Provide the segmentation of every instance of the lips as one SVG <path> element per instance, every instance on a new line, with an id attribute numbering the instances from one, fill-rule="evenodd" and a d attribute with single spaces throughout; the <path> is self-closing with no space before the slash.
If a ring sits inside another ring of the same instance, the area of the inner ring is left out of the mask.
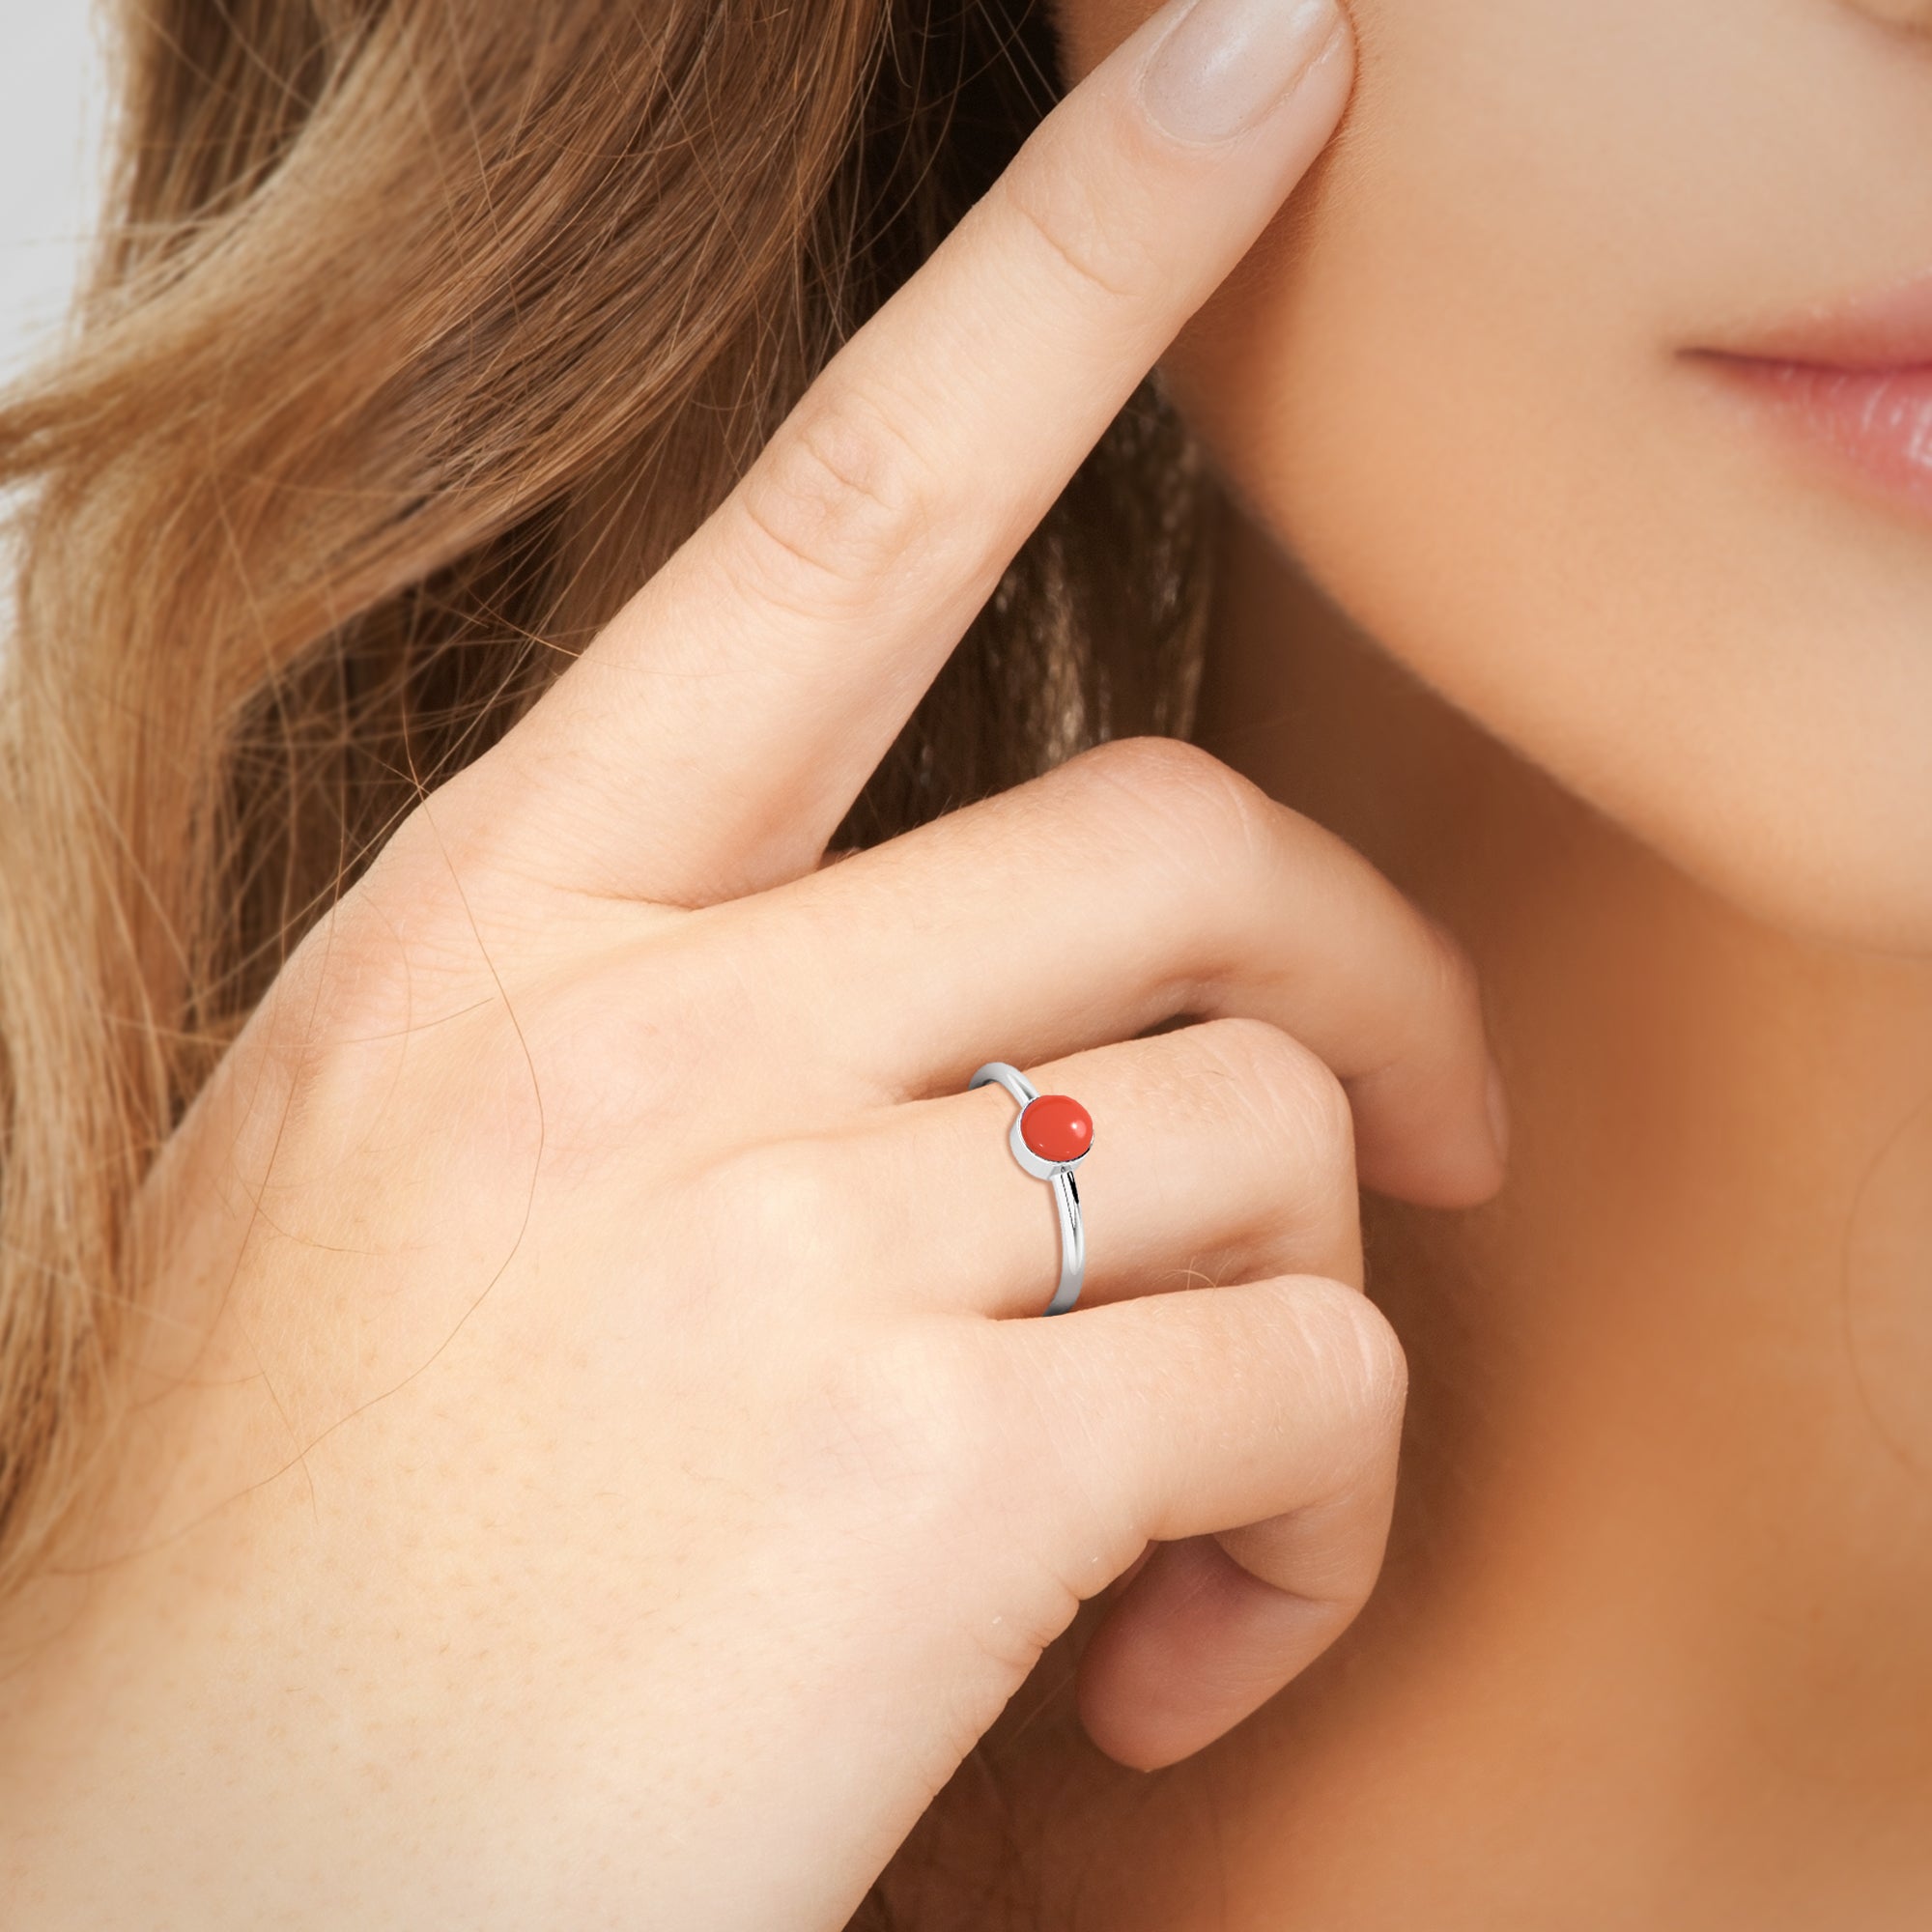
<path id="1" fill-rule="evenodd" d="M 1864 482 L 1932 513 L 1932 363 L 1899 366 L 1861 367 L 1707 353 L 1702 358 L 1721 380 L 1783 431 L 1801 436 L 1819 454 Z"/>
<path id="2" fill-rule="evenodd" d="M 1735 345 L 1690 351 L 1689 355 L 1776 430 L 1797 438 L 1844 477 L 1932 513 L 1932 274 L 1921 274 L 1870 297 L 1820 309 L 1751 333 Z"/>

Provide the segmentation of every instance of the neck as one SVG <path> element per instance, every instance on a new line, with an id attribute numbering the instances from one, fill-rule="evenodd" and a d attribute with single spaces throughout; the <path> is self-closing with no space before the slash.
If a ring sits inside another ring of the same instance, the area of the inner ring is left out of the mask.
<path id="1" fill-rule="evenodd" d="M 1577 804 L 1395 668 L 1249 529 L 1229 531 L 1221 631 L 1203 696 L 1202 741 L 1271 792 L 1347 837 L 1463 938 L 1481 967 L 1517 1122 L 1512 1183 L 1494 1208 L 1464 1218 L 1378 1212 L 1371 1283 L 1405 1331 L 1416 1377 L 1414 1485 L 1378 1628 L 1417 1661 L 1469 1645 L 1550 1677 L 1534 1693 L 1629 1771 L 1663 1751 L 1651 1773 L 1730 1806 L 1804 1799 L 1807 1820 L 1836 1805 L 1869 1836 L 1883 1817 L 1923 1819 L 1932 1785 L 1932 968 L 1791 939 L 1735 912 Z"/>
<path id="2" fill-rule="evenodd" d="M 1370 1206 L 1370 1280 L 1411 1357 L 1410 1432 L 1388 1569 L 1370 1607 L 1337 1650 L 1224 1743 L 1148 1783 L 1097 1759 L 1065 1708 L 1066 1657 L 1051 1658 L 985 1753 L 1003 1797 L 989 1820 L 980 1782 L 962 1781 L 933 1830 L 1031 1877 L 1033 1922 L 1144 1927 L 1573 1923 L 1627 1928 L 1919 1923 L 1932 1878 L 1932 966 L 1818 947 L 1758 926 L 1609 827 L 1397 670 L 1250 530 L 1231 529 L 1199 738 L 1279 798 L 1340 832 L 1463 937 L 1481 968 L 1516 1122 L 1511 1183 L 1492 1208 L 1460 1216 Z M 1037 1813 L 1053 1828 L 1015 1844 L 1009 1821 Z"/>

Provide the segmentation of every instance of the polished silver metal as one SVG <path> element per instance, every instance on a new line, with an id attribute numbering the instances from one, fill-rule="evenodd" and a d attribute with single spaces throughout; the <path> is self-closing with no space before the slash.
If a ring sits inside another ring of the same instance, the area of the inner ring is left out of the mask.
<path id="1" fill-rule="evenodd" d="M 994 1062 L 981 1066 L 969 1082 L 969 1092 L 996 1082 L 1011 1095 L 1019 1108 L 1009 1131 L 1009 1146 L 1018 1163 L 1031 1177 L 1050 1182 L 1057 1209 L 1061 1240 L 1061 1272 L 1056 1292 L 1043 1313 L 1055 1316 L 1074 1307 L 1083 1287 L 1086 1256 L 1083 1213 L 1073 1171 L 1086 1154 L 1065 1163 L 1044 1160 L 1025 1145 L 1020 1126 L 1026 1109 L 1040 1094 L 1020 1070 L 1007 1063 Z"/>

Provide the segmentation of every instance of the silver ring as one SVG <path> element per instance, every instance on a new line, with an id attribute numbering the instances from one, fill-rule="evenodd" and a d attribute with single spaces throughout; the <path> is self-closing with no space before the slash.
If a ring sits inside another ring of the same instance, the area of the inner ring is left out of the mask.
<path id="1" fill-rule="evenodd" d="M 1061 1267 L 1058 1287 L 1044 1313 L 1052 1316 L 1072 1309 L 1082 1290 L 1085 1266 L 1085 1239 L 1082 1210 L 1073 1171 L 1092 1150 L 1093 1122 L 1085 1108 L 1065 1094 L 1042 1096 L 1023 1073 L 1009 1064 L 997 1062 L 984 1065 L 972 1076 L 968 1092 L 991 1083 L 1000 1084 L 1020 1107 L 1009 1130 L 1009 1145 L 1018 1163 L 1031 1177 L 1050 1182 L 1057 1208 L 1061 1240 Z"/>

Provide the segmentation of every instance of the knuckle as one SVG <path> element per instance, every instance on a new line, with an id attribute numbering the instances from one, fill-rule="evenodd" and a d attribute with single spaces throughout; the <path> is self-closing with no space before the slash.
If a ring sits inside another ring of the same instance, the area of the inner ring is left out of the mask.
<path id="1" fill-rule="evenodd" d="M 1113 739 L 1090 749 L 1065 768 L 1138 795 L 1164 796 L 1210 789 L 1223 781 L 1244 782 L 1225 764 L 1196 745 L 1182 739 L 1151 734 Z"/>
<path id="2" fill-rule="evenodd" d="M 1341 1429 L 1344 1451 L 1352 1463 L 1391 1462 L 1406 1400 L 1407 1371 L 1405 1352 L 1392 1325 L 1372 1300 L 1343 1284 L 1319 1277 L 1297 1277 L 1285 1284 L 1284 1315 L 1293 1324 L 1302 1352 Z"/>
<path id="3" fill-rule="evenodd" d="M 917 542 L 928 523 L 929 486 L 925 467 L 882 402 L 847 385 L 835 396 L 803 403 L 744 481 L 739 497 L 743 527 L 761 594 L 813 608 L 845 598 L 875 582 Z"/>
<path id="4" fill-rule="evenodd" d="M 850 1182 L 823 1149 L 808 1141 L 786 1141 L 741 1150 L 705 1169 L 694 1204 L 717 1277 L 727 1293 L 776 1281 L 792 1290 L 825 1290 L 840 1279 L 840 1257 L 850 1254 Z"/>
<path id="5" fill-rule="evenodd" d="M 1070 278 L 1082 292 L 1119 302 L 1133 301 L 1154 285 L 1158 265 L 1152 249 L 1132 225 L 1120 221 L 1109 202 L 1085 174 L 1071 168 L 1034 167 L 1009 171 L 998 190 L 1002 202 L 1048 257 L 1056 270 Z"/>
<path id="6" fill-rule="evenodd" d="M 353 892 L 321 919 L 285 963 L 261 1003 L 251 1031 L 268 1063 L 289 1077 L 319 1078 L 323 1069 L 361 1056 L 344 1050 L 352 1042 L 389 1031 L 412 1030 L 427 1016 L 423 1004 L 438 988 L 438 962 L 425 958 L 422 947 L 411 945 L 367 895 Z"/>
<path id="7" fill-rule="evenodd" d="M 780 1461 L 793 1500 L 827 1533 L 859 1539 L 875 1565 L 881 1555 L 928 1579 L 935 1564 L 953 1566 L 948 1613 L 997 1607 L 999 1615 L 975 1615 L 964 1627 L 998 1676 L 1017 1680 L 1071 1620 L 1080 1603 L 1076 1585 L 1062 1575 L 1036 1509 L 1015 1506 L 1040 1488 L 1040 1416 L 1028 1408 L 1025 1380 L 1002 1370 L 998 1349 L 974 1325 L 941 1317 L 873 1329 L 835 1351 L 815 1350 L 803 1402 Z M 956 1571 L 957 1551 L 970 1548 L 978 1553 L 972 1576 Z M 977 1737 L 989 1719 L 982 1714 L 971 1727 Z"/>
<path id="8" fill-rule="evenodd" d="M 1196 867 L 1206 855 L 1244 858 L 1268 843 L 1280 810 L 1259 788 L 1208 753 L 1182 740 L 1149 736 L 1111 741 L 1085 753 L 1065 767 L 1071 781 L 1084 787 L 1083 803 L 1104 828 L 1117 829 L 1124 821 L 1136 836 L 1161 847 L 1179 846 Z"/>
<path id="9" fill-rule="evenodd" d="M 704 969 L 695 948 L 667 947 L 649 938 L 630 941 L 598 961 L 550 976 L 522 1024 L 522 1035 L 531 1056 L 544 1068 L 554 1151 L 575 1150 L 585 1169 L 634 1161 L 640 1136 L 688 1147 L 709 1134 L 732 1093 L 750 1027 L 731 998 L 732 981 Z"/>
<path id="10" fill-rule="evenodd" d="M 1251 1017 L 1234 1016 L 1206 1022 L 1195 1029 L 1201 1049 L 1217 1077 L 1223 1079 L 1244 1112 L 1243 1125 L 1252 1127 L 1273 1154 L 1286 1145 L 1297 1157 L 1326 1166 L 1343 1165 L 1353 1171 L 1354 1117 L 1346 1089 L 1330 1067 L 1318 1056 L 1278 1027 Z"/>
<path id="11" fill-rule="evenodd" d="M 839 1350 L 817 1353 L 810 1372 L 804 1435 L 786 1459 L 796 1480 L 819 1495 L 864 1510 L 890 1509 L 896 1533 L 950 1529 L 998 1509 L 1016 1475 L 1013 1431 L 1002 1426 L 1004 1403 L 984 1353 L 960 1324 L 917 1322 L 878 1329 Z"/>

